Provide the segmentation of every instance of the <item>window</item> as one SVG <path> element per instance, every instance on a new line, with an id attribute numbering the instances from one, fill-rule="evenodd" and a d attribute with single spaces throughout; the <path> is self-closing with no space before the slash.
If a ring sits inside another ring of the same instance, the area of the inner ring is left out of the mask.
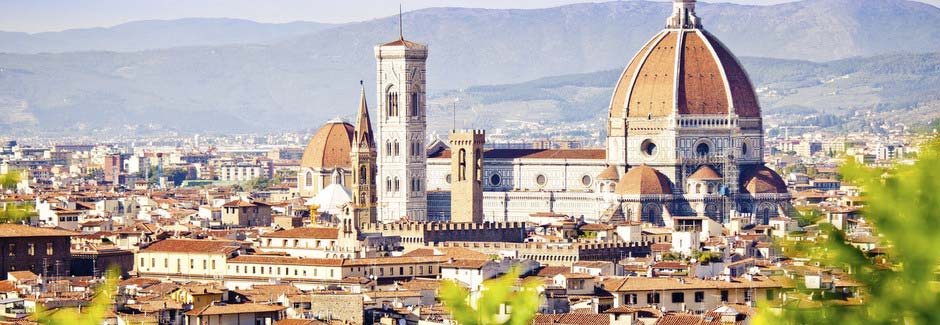
<path id="1" fill-rule="evenodd" d="M 399 271 L 399 275 L 404 275 L 404 268 L 402 267 L 400 267 Z"/>
<path id="2" fill-rule="evenodd" d="M 695 149 L 698 156 L 706 156 L 709 154 L 710 150 L 708 144 L 704 143 L 699 143 L 696 147 Z"/>
<path id="3" fill-rule="evenodd" d="M 467 177 L 467 173 L 466 150 L 462 148 L 458 151 L 458 181 L 465 181 Z"/>
<path id="4" fill-rule="evenodd" d="M 765 292 L 767 301 L 768 300 L 774 300 L 775 298 L 775 294 L 774 290 L 770 289 L 767 289 Z"/>
<path id="5" fill-rule="evenodd" d="M 400 148 L 398 140 L 394 140 L 393 148 L 394 150 L 393 155 L 397 157 L 400 153 Z"/>
<path id="6" fill-rule="evenodd" d="M 660 302 L 660 294 L 658 293 L 648 293 L 647 296 L 647 303 L 650 304 L 659 304 Z"/>
<path id="7" fill-rule="evenodd" d="M 490 180 L 490 184 L 493 186 L 499 186 L 501 182 L 501 177 L 499 176 L 500 175 L 495 173 L 491 175 Z"/>
<path id="8" fill-rule="evenodd" d="M 168 268 L 168 259 L 164 259 L 164 268 Z M 153 265 L 153 261 L 152 259 L 152 263 Z"/>
<path id="9" fill-rule="evenodd" d="M 203 260 L 202 267 L 203 270 L 207 269 L 207 261 L 205 260 Z"/>
<path id="10" fill-rule="evenodd" d="M 399 103 L 398 96 L 398 92 L 388 91 L 386 95 L 386 112 L 388 117 L 394 117 L 398 116 L 398 101 Z"/>
<path id="11" fill-rule="evenodd" d="M 748 289 L 744 291 L 744 298 L 745 302 L 751 302 L 753 299 L 753 295 L 754 293 L 752 289 Z"/>
<path id="12" fill-rule="evenodd" d="M 637 305 L 637 294 L 625 294 L 623 300 L 625 305 Z"/>
<path id="13" fill-rule="evenodd" d="M 583 186 L 588 187 L 592 184 L 592 180 L 591 176 L 587 175 L 585 175 L 581 177 L 581 182 Z"/>
<path id="14" fill-rule="evenodd" d="M 385 152 L 386 156 L 391 156 L 392 150 L 392 146 L 390 141 L 387 141 L 386 144 L 386 148 Z"/>
<path id="15" fill-rule="evenodd" d="M 684 293 L 682 292 L 675 292 L 671 294 L 672 298 L 672 303 L 684 303 Z"/>
<path id="16" fill-rule="evenodd" d="M 722 290 L 720 293 L 721 298 L 721 302 L 728 302 L 729 294 L 727 290 Z"/>
<path id="17" fill-rule="evenodd" d="M 398 177 L 395 177 L 394 182 L 394 191 L 397 192 L 400 190 L 400 183 Z"/>
<path id="18" fill-rule="evenodd" d="M 15 251 L 16 247 L 14 243 L 10 243 L 9 246 L 8 251 L 8 255 L 11 256 L 15 256 Z"/>
<path id="19" fill-rule="evenodd" d="M 306 181 L 305 182 L 305 186 L 312 186 L 313 182 L 313 173 L 311 172 L 307 172 L 306 174 L 305 172 L 305 177 Z"/>
<path id="20" fill-rule="evenodd" d="M 48 242 L 46 245 L 46 255 L 50 256 L 54 254 L 54 246 L 52 242 Z"/>
<path id="21" fill-rule="evenodd" d="M 695 292 L 694 293 L 694 302 L 699 303 L 705 302 L 704 301 L 704 299 L 705 295 L 703 291 L 697 291 Z"/>
<path id="22" fill-rule="evenodd" d="M 545 175 L 544 175 L 541 174 L 536 177 L 536 184 L 540 186 L 545 186 L 547 181 L 547 179 Z"/>
<path id="23" fill-rule="evenodd" d="M 652 156 L 656 155 L 657 151 L 657 146 L 652 140 L 648 139 L 643 141 L 640 148 L 643 153 L 648 156 Z"/>
<path id="24" fill-rule="evenodd" d="M 139 261 L 139 263 L 141 267 L 145 266 L 145 260 L 142 256 Z"/>
<path id="25" fill-rule="evenodd" d="M 366 165 L 361 165 L 359 171 L 359 183 L 364 185 L 368 183 L 367 180 L 367 169 Z"/>
<path id="26" fill-rule="evenodd" d="M 390 178 L 387 178 L 386 181 L 386 192 L 391 192 L 392 188 L 392 182 Z"/>
<path id="27" fill-rule="evenodd" d="M 418 116 L 419 114 L 419 97 L 417 92 L 415 92 L 411 94 L 411 116 Z"/>
<path id="28" fill-rule="evenodd" d="M 28 243 L 28 247 L 27 254 L 30 256 L 34 256 L 35 254 L 35 244 L 33 243 Z"/>
<path id="29" fill-rule="evenodd" d="M 452 178 L 451 174 L 447 174 L 445 177 L 445 181 L 447 184 L 451 184 L 452 180 Z"/>

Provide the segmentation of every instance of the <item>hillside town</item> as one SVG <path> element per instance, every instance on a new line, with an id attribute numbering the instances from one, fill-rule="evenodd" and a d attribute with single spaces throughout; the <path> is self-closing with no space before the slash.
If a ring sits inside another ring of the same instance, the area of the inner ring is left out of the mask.
<path id="1" fill-rule="evenodd" d="M 882 133 L 837 133 L 765 123 L 749 77 L 730 50 L 704 29 L 693 0 L 675 0 L 665 26 L 627 64 L 612 97 L 605 126 L 587 138 L 501 137 L 499 132 L 455 129 L 445 136 L 427 132 L 426 67 L 429 46 L 400 36 L 359 55 L 375 58 L 377 94 L 367 94 L 365 86 L 337 115 L 356 117 L 352 120 L 333 119 L 311 132 L 264 135 L 186 135 L 84 142 L 73 139 L 6 138 L 0 151 L 2 218 L 0 235 L 0 324 L 29 324 L 65 308 L 88 308 L 112 275 L 117 277 L 114 300 L 105 314 L 105 324 L 335 324 L 458 325 L 441 299 L 441 288 L 451 280 L 477 297 L 485 295 L 487 281 L 510 273 L 537 280 L 541 301 L 532 324 L 751 324 L 760 305 L 775 310 L 795 305 L 811 308 L 824 300 L 851 306 L 864 304 L 868 292 L 843 269 L 821 266 L 807 257 L 788 255 L 787 244 L 816 242 L 829 225 L 846 233 L 846 242 L 874 258 L 891 251 L 864 215 L 864 189 L 843 179 L 839 167 L 849 162 L 880 168 L 913 163 L 932 134 L 915 132 L 902 125 L 881 125 Z M 682 70 L 680 77 L 661 78 Z"/>

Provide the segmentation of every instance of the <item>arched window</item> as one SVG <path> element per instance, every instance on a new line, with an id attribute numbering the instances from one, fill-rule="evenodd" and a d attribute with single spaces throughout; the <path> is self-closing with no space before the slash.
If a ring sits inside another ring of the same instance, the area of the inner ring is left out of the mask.
<path id="1" fill-rule="evenodd" d="M 391 179 L 387 177 L 386 182 L 386 192 L 391 192 L 392 190 L 392 183 Z"/>
<path id="2" fill-rule="evenodd" d="M 395 86 L 390 86 L 386 94 L 386 112 L 388 117 L 394 117 L 398 116 L 398 93 L 392 90 Z"/>
<path id="3" fill-rule="evenodd" d="M 473 174 L 474 172 L 474 179 L 478 182 L 482 183 L 483 158 L 480 149 L 475 149 L 475 157 L 476 157 L 474 169 Z"/>
<path id="4" fill-rule="evenodd" d="M 417 92 L 413 92 L 411 95 L 411 116 L 419 116 L 419 97 Z"/>
<path id="5" fill-rule="evenodd" d="M 364 185 L 368 183 L 367 180 L 367 169 L 366 165 L 361 165 L 359 171 L 359 183 Z"/>
<path id="6" fill-rule="evenodd" d="M 394 180 L 394 190 L 395 192 L 399 192 L 400 188 L 400 182 L 398 177 L 395 177 Z"/>
<path id="7" fill-rule="evenodd" d="M 313 172 L 308 171 L 305 175 L 305 186 L 309 186 L 308 187 L 313 185 Z"/>
<path id="8" fill-rule="evenodd" d="M 695 189 L 695 193 L 697 194 L 701 194 L 701 192 L 702 184 L 698 183 L 700 184 L 696 184 Z"/>
<path id="9" fill-rule="evenodd" d="M 399 156 L 399 143 L 397 139 L 394 142 L 394 156 Z"/>
<path id="10" fill-rule="evenodd" d="M 387 140 L 386 143 L 386 156 L 391 156 L 392 150 L 392 146 L 391 142 Z"/>
<path id="11" fill-rule="evenodd" d="M 710 150 L 709 145 L 705 143 L 699 143 L 696 147 L 696 153 L 700 156 L 706 156 L 709 154 Z"/>
<path id="12" fill-rule="evenodd" d="M 467 176 L 466 171 L 467 166 L 466 165 L 466 150 L 462 148 L 459 150 L 458 157 L 458 181 L 465 181 Z"/>

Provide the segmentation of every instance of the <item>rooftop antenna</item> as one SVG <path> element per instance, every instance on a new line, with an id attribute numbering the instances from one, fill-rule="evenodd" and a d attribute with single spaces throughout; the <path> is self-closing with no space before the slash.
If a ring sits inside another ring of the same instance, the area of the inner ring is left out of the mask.
<path id="1" fill-rule="evenodd" d="M 403 35 L 403 31 L 402 12 L 402 6 L 400 2 L 399 9 L 399 22 L 400 36 L 400 40 L 404 40 Z"/>

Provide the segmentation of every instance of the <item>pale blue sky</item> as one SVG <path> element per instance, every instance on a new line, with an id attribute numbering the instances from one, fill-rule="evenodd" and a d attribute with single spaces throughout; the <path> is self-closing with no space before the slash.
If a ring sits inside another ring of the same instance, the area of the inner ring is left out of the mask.
<path id="1" fill-rule="evenodd" d="M 150 19 L 172 19 L 190 17 L 221 17 L 238 18 L 264 22 L 314 21 L 334 23 L 359 21 L 396 14 L 400 2 L 407 11 L 430 7 L 529 8 L 541 8 L 581 2 L 602 2 L 586 0 L 367 0 L 0 0 L 0 30 L 30 32 L 55 31 L 66 29 L 111 26 L 130 21 Z M 716 0 L 711 2 L 728 2 L 744 4 L 769 4 L 793 1 L 789 0 Z M 940 0 L 918 0 L 936 5 L 940 5 Z"/>

